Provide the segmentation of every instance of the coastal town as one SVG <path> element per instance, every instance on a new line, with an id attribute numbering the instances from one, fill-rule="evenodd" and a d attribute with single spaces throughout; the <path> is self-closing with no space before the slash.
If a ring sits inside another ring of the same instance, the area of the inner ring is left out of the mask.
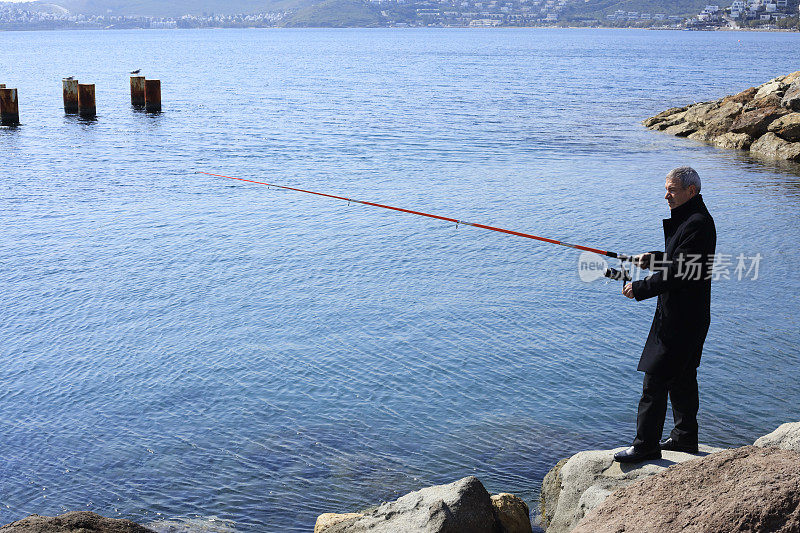
<path id="1" fill-rule="evenodd" d="M 482 27 L 507 26 L 631 27 L 659 29 L 733 30 L 748 29 L 777 30 L 800 30 L 798 0 L 733 0 L 729 6 L 709 4 L 696 13 L 649 12 L 620 10 L 596 11 L 587 10 L 588 1 L 579 0 L 361 0 L 343 2 L 344 9 L 331 16 L 329 7 L 327 16 L 318 17 L 313 8 L 243 14 L 187 14 L 177 17 L 116 14 L 89 14 L 75 13 L 53 4 L 27 3 L 23 5 L 0 2 L 0 30 L 83 29 L 118 29 L 149 28 L 153 29 L 279 27 L 283 26 L 320 27 L 374 26 L 381 27 Z"/>

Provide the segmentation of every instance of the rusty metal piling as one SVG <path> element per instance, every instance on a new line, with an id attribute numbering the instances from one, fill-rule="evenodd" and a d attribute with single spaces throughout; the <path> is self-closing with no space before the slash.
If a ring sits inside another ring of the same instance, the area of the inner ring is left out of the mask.
<path id="1" fill-rule="evenodd" d="M 161 87 L 160 80 L 145 80 L 145 110 L 150 113 L 157 113 L 161 112 Z"/>
<path id="2" fill-rule="evenodd" d="M 146 87 L 145 77 L 141 76 L 130 76 L 130 82 L 131 104 L 133 107 L 140 108 L 145 107 L 146 99 L 145 87 Z"/>
<path id="3" fill-rule="evenodd" d="M 92 117 L 96 116 L 95 93 L 95 84 L 78 84 L 78 112 L 83 117 Z"/>
<path id="4" fill-rule="evenodd" d="M 17 89 L 6 88 L 3 86 L 0 90 L 0 125 L 7 126 L 15 126 L 19 124 L 18 98 Z"/>
<path id="5" fill-rule="evenodd" d="M 62 79 L 63 93 L 63 98 L 64 110 L 66 114 L 77 114 L 79 111 L 78 84 L 78 80 L 70 79 Z"/>

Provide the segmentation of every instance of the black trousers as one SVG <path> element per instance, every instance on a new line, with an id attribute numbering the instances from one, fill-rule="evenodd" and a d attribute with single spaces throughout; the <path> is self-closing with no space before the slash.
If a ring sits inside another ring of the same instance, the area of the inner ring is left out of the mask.
<path id="1" fill-rule="evenodd" d="M 670 437 L 681 445 L 692 446 L 698 443 L 698 433 L 697 414 L 699 406 L 697 370 L 692 364 L 680 374 L 670 377 L 666 377 L 645 373 L 643 381 L 643 392 L 638 406 L 636 438 L 633 443 L 633 447 L 651 449 L 657 447 L 661 438 L 666 415 L 668 396 L 672 405 L 674 424 Z"/>

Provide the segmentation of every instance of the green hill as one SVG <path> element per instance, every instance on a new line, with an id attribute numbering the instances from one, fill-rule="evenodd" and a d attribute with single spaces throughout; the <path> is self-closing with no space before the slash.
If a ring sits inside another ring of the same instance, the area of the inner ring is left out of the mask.
<path id="1" fill-rule="evenodd" d="M 373 27 L 380 26 L 385 22 L 379 10 L 370 3 L 360 0 L 325 0 L 322 2 L 302 9 L 285 21 L 283 25 L 287 27 Z"/>

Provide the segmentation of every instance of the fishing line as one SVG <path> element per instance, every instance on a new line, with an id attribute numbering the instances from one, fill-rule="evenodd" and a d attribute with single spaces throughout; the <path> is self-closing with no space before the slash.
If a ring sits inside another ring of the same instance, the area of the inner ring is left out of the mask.
<path id="1" fill-rule="evenodd" d="M 457 227 L 461 225 L 471 226 L 477 228 L 535 240 L 597 254 L 603 256 L 617 259 L 621 262 L 631 261 L 633 256 L 600 249 L 566 242 L 517 231 L 497 227 L 419 211 L 397 207 L 330 194 L 259 181 L 223 175 L 201 171 L 196 171 L 195 173 L 209 176 L 274 187 L 280 189 L 304 193 L 348 202 L 391 210 L 425 217 L 448 222 L 455 223 Z M 603 275 L 612 279 L 627 281 L 631 279 L 624 267 L 620 270 L 606 268 Z"/>

